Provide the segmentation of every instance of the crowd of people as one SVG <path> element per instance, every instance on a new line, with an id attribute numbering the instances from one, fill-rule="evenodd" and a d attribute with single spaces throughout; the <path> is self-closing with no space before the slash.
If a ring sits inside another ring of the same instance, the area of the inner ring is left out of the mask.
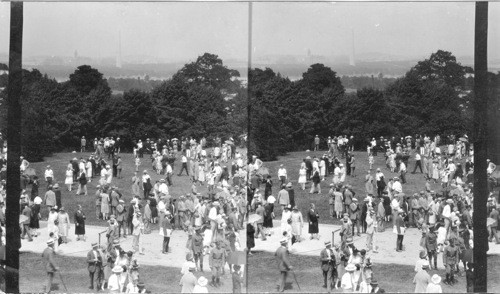
<path id="1" fill-rule="evenodd" d="M 88 266 L 91 290 L 108 290 L 114 293 L 141 293 L 145 291 L 144 280 L 139 278 L 136 255 L 147 255 L 142 240 L 144 234 L 151 234 L 154 230 L 162 237 L 159 242 L 163 254 L 171 253 L 170 240 L 174 231 L 180 231 L 187 239 L 185 250 L 187 254 L 179 290 L 183 293 L 205 293 L 208 280 L 203 276 L 193 280 L 193 272 L 205 273 L 207 262 L 211 272 L 211 286 L 216 289 L 221 286 L 225 271 L 229 267 L 234 293 L 240 292 L 242 283 L 241 260 L 236 257 L 244 248 L 240 244 L 239 235 L 243 228 L 246 215 L 246 155 L 237 151 L 231 138 L 223 143 L 217 138 L 214 148 L 207 148 L 204 137 L 198 144 L 194 139 L 178 141 L 174 139 L 163 142 L 146 139 L 143 144 L 140 139 L 134 149 L 133 162 L 124 164 L 120 153 L 122 145 L 120 139 L 110 137 L 95 140 L 90 155 L 82 156 L 90 151 L 86 139 L 81 137 L 81 158 L 74 157 L 68 164 L 65 171 L 64 186 L 60 187 L 51 166 L 47 165 L 41 180 L 35 173 L 28 174 L 30 163 L 21 157 L 22 193 L 20 200 L 22 220 L 22 238 L 31 241 L 37 237 L 48 237 L 47 248 L 44 257 L 47 263 L 48 280 L 45 291 L 49 292 L 54 274 L 58 269 L 54 262 L 53 254 L 61 254 L 61 246 L 70 242 L 69 231 L 71 223 L 75 224 L 76 241 L 86 241 L 85 221 L 90 211 L 83 211 L 79 205 L 71 219 L 61 202 L 77 187 L 75 197 L 89 195 L 88 184 L 96 193 L 85 199 L 95 202 L 95 219 L 107 222 L 106 241 L 102 244 L 93 244 L 88 256 Z M 189 186 L 185 188 L 191 192 L 178 195 L 171 190 L 177 185 L 173 175 L 175 161 L 180 162 L 178 177 L 182 177 L 184 172 L 189 178 Z M 117 187 L 117 179 L 122 179 L 122 171 L 126 165 L 128 175 L 135 169 L 130 188 Z M 128 236 L 132 236 L 132 248 L 126 251 L 121 243 Z M 41 220 L 47 220 L 47 235 L 39 229 Z M 3 179 L 1 192 L 5 195 L 5 177 Z M 149 155 L 150 162 L 146 161 L 144 155 Z M 49 216 L 43 219 L 44 212 Z M 3 215 L 0 209 L 0 221 Z M 144 170 L 139 175 L 139 168 Z"/>
<path id="2" fill-rule="evenodd" d="M 286 256 L 292 251 L 294 243 L 303 241 L 303 225 L 309 223 L 308 232 L 311 240 L 318 235 L 318 215 L 313 202 L 304 218 L 298 206 L 293 181 L 302 191 L 310 184 L 310 193 L 323 194 L 320 185 L 326 181 L 328 187 L 329 217 L 341 220 L 341 241 L 332 248 L 332 244 L 327 242 L 321 254 L 322 267 L 325 279 L 324 287 L 330 289 L 339 287 L 348 291 L 359 291 L 363 293 L 383 291 L 373 279 L 370 255 L 378 253 L 379 246 L 388 244 L 374 244 L 374 234 L 383 232 L 389 227 L 395 236 L 395 252 L 405 251 L 404 236 L 407 229 L 414 228 L 421 232 L 419 256 L 420 260 L 415 269 L 416 292 L 440 293 L 441 275 L 429 275 L 428 270 L 444 270 L 443 283 L 453 286 L 462 275 L 466 276 L 467 289 L 472 289 L 473 273 L 472 253 L 473 177 L 474 165 L 473 150 L 466 135 L 457 140 L 454 136 L 447 137 L 445 146 L 439 136 L 432 138 L 418 135 L 414 138 L 410 136 L 399 139 L 372 139 L 367 148 L 367 169 L 364 178 L 364 193 L 356 195 L 349 177 L 356 177 L 356 160 L 352 151 L 352 137 L 343 136 L 328 138 L 328 151 L 321 156 L 307 156 L 301 163 L 297 178 L 293 178 L 283 164 L 279 165 L 276 175 L 259 175 L 258 170 L 263 164 L 254 158 L 255 168 L 251 168 L 249 198 L 251 210 L 259 216 L 254 223 L 247 225 L 247 247 L 251 249 L 254 245 L 254 239 L 260 237 L 264 240 L 272 234 L 273 220 L 280 210 L 282 219 L 277 233 L 283 235 L 280 248 L 276 253 L 281 274 L 278 290 L 283 291 L 287 272 L 292 268 Z M 491 193 L 488 201 L 490 241 L 498 242 L 497 228 L 499 223 L 497 203 L 498 196 Z M 412 175 L 419 172 L 426 180 L 420 192 L 408 194 L 406 176 L 410 163 L 414 163 Z M 366 234 L 366 248 L 361 250 L 354 247 L 353 239 Z M 497 166 L 488 159 L 488 175 L 492 174 Z M 375 159 L 381 153 L 385 158 L 385 167 L 380 165 L 380 155 L 375 166 Z M 317 136 L 314 142 L 315 150 L 319 151 L 320 140 Z M 273 180 L 279 183 L 279 191 L 273 191 Z M 443 268 L 438 268 L 438 259 L 442 260 Z M 396 174 L 388 177 L 383 173 Z M 259 189 L 265 184 L 263 193 Z"/>

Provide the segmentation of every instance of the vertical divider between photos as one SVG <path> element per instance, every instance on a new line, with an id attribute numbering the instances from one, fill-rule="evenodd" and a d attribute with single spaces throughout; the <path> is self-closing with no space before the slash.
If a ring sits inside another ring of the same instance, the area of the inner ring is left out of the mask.
<path id="1" fill-rule="evenodd" d="M 7 93 L 7 140 L 8 144 L 7 155 L 7 186 L 6 190 L 7 194 L 6 199 L 6 240 L 5 255 L 0 258 L 5 261 L 6 267 L 6 273 L 5 280 L 7 293 L 19 293 L 19 250 L 21 246 L 20 235 L 19 217 L 20 213 L 19 201 L 19 197 L 21 193 L 20 176 L 21 136 L 21 106 L 20 102 L 22 89 L 22 52 L 23 30 L 23 2 L 11 2 L 9 59 L 9 71 Z"/>
<path id="2" fill-rule="evenodd" d="M 486 160 L 487 152 L 488 99 L 487 45 L 488 25 L 488 2 L 475 2 L 475 9 L 474 72 L 474 113 L 473 128 L 474 150 L 474 180 L 473 193 L 474 197 L 473 202 L 474 212 L 473 216 L 474 238 L 473 258 L 475 275 L 473 286 L 473 292 L 487 292 L 487 267 L 488 235 L 486 223 L 487 213 L 487 200 L 488 196 L 487 183 L 487 164 Z"/>

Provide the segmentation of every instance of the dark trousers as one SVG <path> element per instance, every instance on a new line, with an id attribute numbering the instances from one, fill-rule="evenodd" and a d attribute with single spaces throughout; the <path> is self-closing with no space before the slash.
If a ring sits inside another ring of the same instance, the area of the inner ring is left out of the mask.
<path id="1" fill-rule="evenodd" d="M 188 170 L 187 163 L 182 163 L 182 167 L 178 175 L 179 176 L 181 175 L 184 170 L 186 170 L 186 173 L 189 177 L 189 172 Z"/>
<path id="2" fill-rule="evenodd" d="M 433 264 L 434 265 L 434 269 L 437 269 L 437 254 L 436 250 L 433 250 L 429 251 L 428 249 L 427 253 L 428 253 L 429 262 L 431 269 Z M 433 262 L 434 260 L 434 264 Z"/>
<path id="3" fill-rule="evenodd" d="M 25 234 L 26 236 L 27 234 L 29 241 L 33 241 L 33 238 L 32 238 L 29 226 L 29 224 L 23 224 L 23 232 L 21 238 L 24 238 Z"/>
<path id="4" fill-rule="evenodd" d="M 152 189 L 148 189 L 144 188 L 144 199 L 148 199 L 149 198 L 149 194 L 151 190 Z"/>
<path id="5" fill-rule="evenodd" d="M 397 244 L 396 250 L 403 250 L 403 241 L 404 235 L 402 235 L 398 234 L 397 237 L 397 242 L 396 246 Z"/>
<path id="6" fill-rule="evenodd" d="M 199 262 L 199 268 L 202 272 L 203 270 L 203 253 L 201 252 L 197 253 L 194 253 L 194 256 L 195 264 L 198 265 L 198 260 Z"/>
<path id="7" fill-rule="evenodd" d="M 378 184 L 377 185 L 377 194 L 380 198 L 382 195 L 383 191 L 385 187 Z"/>
<path id="8" fill-rule="evenodd" d="M 406 183 L 406 171 L 401 171 L 400 173 L 401 183 L 404 184 Z"/>
<path id="9" fill-rule="evenodd" d="M 171 237 L 164 236 L 163 240 L 162 251 L 164 253 L 168 253 L 170 238 Z"/>
<path id="10" fill-rule="evenodd" d="M 47 282 L 45 290 L 45 292 L 50 293 L 51 291 L 52 284 L 54 276 L 54 272 L 47 272 Z"/>
<path id="11" fill-rule="evenodd" d="M 167 185 L 170 186 L 172 186 L 172 177 L 171 173 L 167 173 L 166 176 Z"/>
<path id="12" fill-rule="evenodd" d="M 125 220 L 121 220 L 123 221 L 118 221 L 118 226 L 119 238 L 121 235 L 122 229 L 123 227 L 123 236 L 126 237 L 127 233 L 126 234 L 127 230 L 127 224 Z"/>
<path id="13" fill-rule="evenodd" d="M 100 266 L 96 266 L 96 268 L 95 272 L 89 272 L 90 282 L 90 288 L 94 289 L 94 281 L 95 279 L 96 288 L 98 289 L 101 287 L 102 279 Z"/>
<path id="14" fill-rule="evenodd" d="M 328 271 L 322 271 L 324 280 L 324 287 L 326 287 L 328 291 L 329 292 L 330 292 L 332 287 L 333 281 L 333 269 L 331 266 Z"/>
<path id="15" fill-rule="evenodd" d="M 281 271 L 280 277 L 280 281 L 278 285 L 279 285 L 279 290 L 280 292 L 284 291 L 286 281 L 288 272 L 286 271 Z"/>
<path id="16" fill-rule="evenodd" d="M 415 173 L 417 169 L 418 168 L 419 168 L 421 173 L 423 173 L 421 162 L 421 160 L 417 160 L 414 168 L 413 173 Z"/>

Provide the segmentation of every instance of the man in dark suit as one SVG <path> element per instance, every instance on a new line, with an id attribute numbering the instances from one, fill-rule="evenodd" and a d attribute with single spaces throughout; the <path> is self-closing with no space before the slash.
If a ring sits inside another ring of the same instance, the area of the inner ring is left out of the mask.
<path id="1" fill-rule="evenodd" d="M 54 258 L 54 241 L 55 240 L 51 239 L 47 241 L 47 248 L 43 251 L 42 256 L 46 262 L 47 282 L 45 290 L 46 293 L 50 293 L 51 291 L 52 282 L 54 277 L 54 273 L 58 271 L 59 269 L 60 268 L 56 266 Z"/>
<path id="2" fill-rule="evenodd" d="M 335 256 L 331 247 L 331 241 L 326 241 L 325 244 L 325 248 L 320 253 L 321 265 L 322 273 L 323 271 L 324 283 L 323 288 L 327 288 L 328 292 L 330 294 L 333 282 L 336 271 L 335 264 L 336 266 Z"/>
<path id="3" fill-rule="evenodd" d="M 287 248 L 288 238 L 284 238 L 280 240 L 280 242 L 281 246 L 278 248 L 275 254 L 280 272 L 281 274 L 280 280 L 280 284 L 278 285 L 278 289 L 279 293 L 284 291 L 287 275 L 289 270 L 292 270 L 293 268 L 290 264 L 288 256 L 289 253 Z"/>
<path id="4" fill-rule="evenodd" d="M 94 288 L 94 278 L 95 276 L 97 289 L 101 289 L 101 276 L 102 262 L 102 258 L 101 254 L 98 249 L 98 244 L 96 243 L 92 243 L 92 248 L 93 249 L 88 252 L 87 257 L 88 268 L 90 279 L 90 285 L 89 289 L 93 290 Z"/>

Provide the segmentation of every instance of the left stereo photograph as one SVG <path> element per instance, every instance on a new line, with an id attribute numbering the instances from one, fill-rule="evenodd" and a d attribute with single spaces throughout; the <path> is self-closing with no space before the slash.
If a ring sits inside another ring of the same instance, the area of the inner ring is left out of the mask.
<path id="1" fill-rule="evenodd" d="M 21 3 L 0 3 L 0 176 L 1 268 L 0 289 L 5 292 L 100 293 L 246 293 L 247 259 L 246 240 L 247 205 L 248 67 L 249 63 L 251 3 L 200 2 L 196 3 L 164 2 L 133 3 L 59 2 Z"/>

